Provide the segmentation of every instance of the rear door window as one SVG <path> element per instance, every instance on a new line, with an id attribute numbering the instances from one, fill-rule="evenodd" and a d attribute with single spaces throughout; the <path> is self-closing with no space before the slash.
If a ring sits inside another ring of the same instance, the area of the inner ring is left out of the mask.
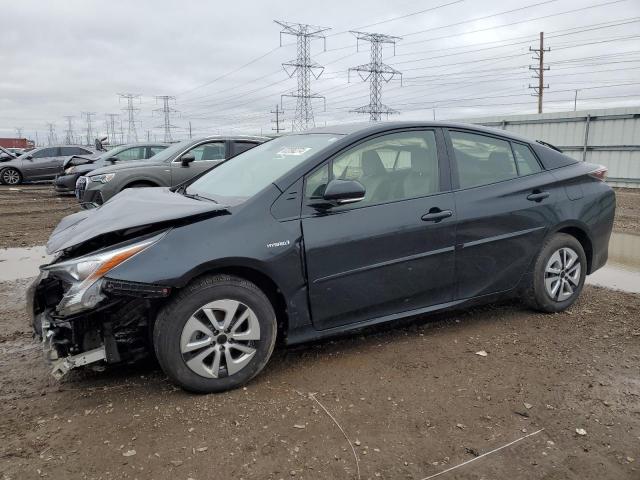
<path id="1" fill-rule="evenodd" d="M 145 154 L 145 147 L 135 147 L 124 150 L 114 156 L 120 161 L 129 161 L 143 159 Z"/>
<path id="2" fill-rule="evenodd" d="M 541 171 L 540 165 L 537 159 L 529 147 L 523 144 L 515 143 L 512 142 L 512 145 L 518 170 L 520 176 L 533 174 Z"/>
<path id="3" fill-rule="evenodd" d="M 68 147 L 60 147 L 61 151 L 61 156 L 81 155 L 85 155 L 93 153 L 92 152 L 88 150 L 78 147 L 70 146 L 66 146 Z"/>
<path id="4" fill-rule="evenodd" d="M 258 145 L 258 143 L 252 142 L 244 142 L 238 141 L 233 143 L 233 154 L 234 156 L 244 152 L 251 149 Z"/>
<path id="5" fill-rule="evenodd" d="M 468 188 L 508 180 L 518 176 L 515 160 L 511 149 L 510 142 L 486 135 L 456 131 L 450 131 L 450 136 L 453 147 L 459 179 L 460 188 Z"/>
<path id="6" fill-rule="evenodd" d="M 41 150 L 37 151 L 32 154 L 32 158 L 36 159 L 41 158 L 60 156 L 59 153 L 60 149 L 57 147 L 53 147 L 49 148 L 45 148 Z"/>
<path id="7" fill-rule="evenodd" d="M 194 154 L 195 160 L 196 162 L 201 161 L 224 160 L 226 151 L 225 142 L 213 142 L 200 145 L 189 151 Z"/>
<path id="8" fill-rule="evenodd" d="M 147 154 L 146 158 L 149 158 L 155 155 L 166 148 L 166 146 L 151 146 L 147 148 Z"/>

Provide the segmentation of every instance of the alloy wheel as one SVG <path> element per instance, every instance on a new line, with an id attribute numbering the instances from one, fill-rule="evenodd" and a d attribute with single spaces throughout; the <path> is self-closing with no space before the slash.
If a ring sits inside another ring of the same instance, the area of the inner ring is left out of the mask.
<path id="1" fill-rule="evenodd" d="M 238 301 L 229 299 L 215 301 L 204 305 L 188 319 L 183 328 L 180 341 L 180 349 L 184 362 L 194 373 L 207 378 L 220 378 L 233 375 L 247 366 L 251 361 L 257 350 L 257 343 L 260 339 L 260 326 L 257 316 L 248 306 Z"/>
<path id="2" fill-rule="evenodd" d="M 9 185 L 15 185 L 19 184 L 20 180 L 20 173 L 16 170 L 12 168 L 6 168 L 2 173 L 2 183 Z"/>
<path id="3" fill-rule="evenodd" d="M 572 249 L 567 247 L 563 247 L 554 252 L 549 259 L 545 268 L 545 277 L 544 279 L 546 292 L 552 299 L 558 302 L 562 302 L 570 298 L 578 287 L 581 279 L 581 266 L 578 254 Z"/>

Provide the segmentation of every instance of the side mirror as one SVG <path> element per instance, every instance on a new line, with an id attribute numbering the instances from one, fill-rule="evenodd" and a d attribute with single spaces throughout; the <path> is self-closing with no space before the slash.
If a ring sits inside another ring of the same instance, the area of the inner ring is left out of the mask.
<path id="1" fill-rule="evenodd" d="M 111 164 L 115 164 L 118 160 L 119 159 L 115 157 L 111 157 L 107 159 Z"/>
<path id="2" fill-rule="evenodd" d="M 326 187 L 321 202 L 313 202 L 312 206 L 320 208 L 331 208 L 331 207 L 360 201 L 364 199 L 366 191 L 364 186 L 360 182 L 353 180 L 348 180 L 334 179 L 329 182 Z"/>
<path id="3" fill-rule="evenodd" d="M 33 160 L 33 156 L 32 155 L 28 155 L 24 158 L 27 160 Z"/>
<path id="4" fill-rule="evenodd" d="M 188 167 L 191 162 L 195 161 L 195 157 L 193 153 L 189 152 L 181 156 L 180 158 L 182 166 L 183 167 Z"/>

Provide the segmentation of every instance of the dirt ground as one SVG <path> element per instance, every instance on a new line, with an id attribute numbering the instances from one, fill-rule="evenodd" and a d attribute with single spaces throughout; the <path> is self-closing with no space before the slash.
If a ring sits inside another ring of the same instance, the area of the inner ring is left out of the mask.
<path id="1" fill-rule="evenodd" d="M 616 214 L 614 226 L 614 230 L 622 232 L 640 234 L 640 189 L 616 189 Z"/>
<path id="2" fill-rule="evenodd" d="M 271 479 L 358 479 L 391 479 L 422 480 L 468 460 L 479 459 L 436 478 L 441 479 L 640 479 L 640 296 L 589 286 L 570 311 L 550 316 L 532 312 L 514 302 L 436 315 L 335 340 L 276 351 L 266 370 L 245 388 L 217 395 L 190 395 L 170 385 L 153 361 L 101 371 L 75 371 L 60 383 L 53 380 L 30 333 L 23 301 L 28 281 L 0 282 L 0 479 L 203 479 L 216 478 Z M 72 199 L 57 201 L 44 190 L 29 189 L 23 192 L 0 192 L 0 246 L 41 245 L 58 219 L 76 208 Z M 618 194 L 619 212 L 616 229 L 640 232 L 640 193 Z M 19 195 L 31 205 L 12 221 L 6 218 L 7 204 Z M 43 226 L 24 218 L 29 207 L 39 213 Z M 481 458 L 477 457 L 533 433 L 517 443 Z M 341 429 L 354 447 L 357 461 Z M 13 225 L 12 235 L 5 234 L 9 224 Z"/>
<path id="3" fill-rule="evenodd" d="M 79 210 L 78 201 L 72 196 L 59 196 L 55 194 L 50 184 L 40 184 L 36 185 L 24 185 L 16 187 L 11 187 L 0 185 L 0 248 L 33 246 L 45 244 L 52 230 L 62 218 Z"/>

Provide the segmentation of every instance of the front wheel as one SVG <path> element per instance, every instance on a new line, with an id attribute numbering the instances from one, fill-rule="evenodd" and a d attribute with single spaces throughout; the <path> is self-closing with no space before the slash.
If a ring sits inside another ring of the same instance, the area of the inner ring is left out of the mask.
<path id="1" fill-rule="evenodd" d="M 545 243 L 536 260 L 533 272 L 525 296 L 525 300 L 532 308 L 546 312 L 557 312 L 565 310 L 573 304 L 579 296 L 585 282 L 587 266 L 586 257 L 583 247 L 576 238 L 567 234 L 559 233 L 554 235 Z"/>
<path id="2" fill-rule="evenodd" d="M 22 181 L 22 176 L 20 172 L 16 169 L 12 167 L 4 168 L 0 173 L 0 180 L 2 184 L 9 185 L 19 185 Z"/>
<path id="3" fill-rule="evenodd" d="M 274 349 L 277 332 L 276 316 L 270 301 L 260 289 L 252 283 L 240 278 L 226 275 L 200 277 L 189 285 L 160 312 L 153 330 L 153 339 L 156 355 L 163 370 L 173 382 L 188 390 L 201 393 L 218 392 L 236 388 L 246 383 L 264 368 Z"/>

